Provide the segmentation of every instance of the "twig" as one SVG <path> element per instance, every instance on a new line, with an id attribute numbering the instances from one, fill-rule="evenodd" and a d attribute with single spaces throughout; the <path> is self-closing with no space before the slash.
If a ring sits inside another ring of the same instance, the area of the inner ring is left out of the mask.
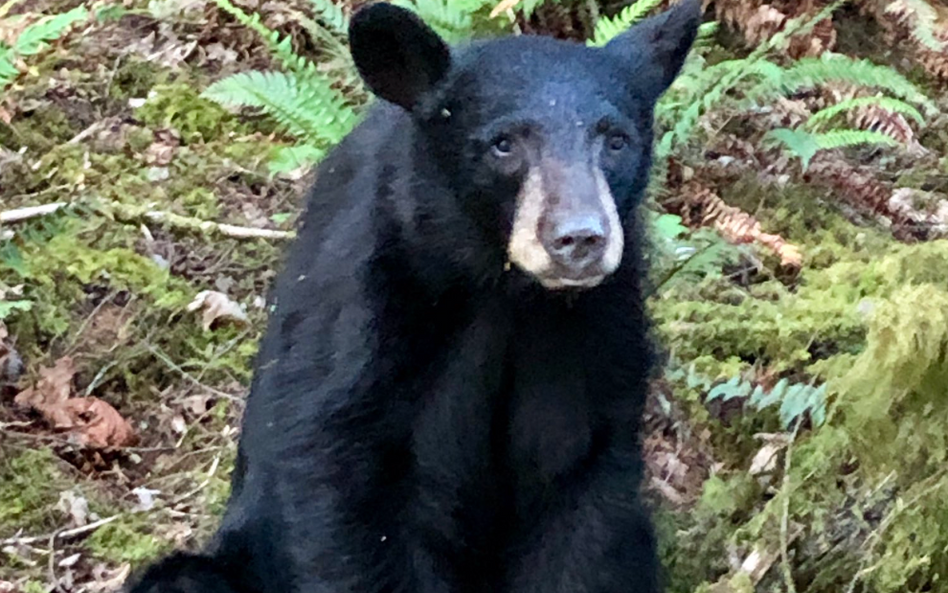
<path id="1" fill-rule="evenodd" d="M 237 239 L 253 239 L 284 240 L 292 238 L 295 232 L 270 229 L 262 229 L 215 222 L 166 212 L 109 201 L 111 202 L 93 204 L 100 213 L 123 222 L 139 222 L 144 219 L 164 224 L 176 229 L 205 234 L 218 234 Z M 51 204 L 0 211 L 0 224 L 10 224 L 52 214 L 68 205 L 65 201 Z"/>
<path id="2" fill-rule="evenodd" d="M 63 590 L 58 581 L 55 568 L 55 546 L 56 532 L 50 535 L 48 543 L 49 551 L 48 569 L 50 581 L 54 585 L 54 590 L 62 593 Z"/>
<path id="3" fill-rule="evenodd" d="M 65 540 L 92 532 L 103 526 L 116 520 L 121 517 L 120 513 L 83 526 L 65 530 L 60 530 L 50 534 L 38 536 L 18 537 L 8 538 L 0 541 L 0 545 L 4 546 L 11 545 L 26 545 L 44 541 Z"/>
<path id="4" fill-rule="evenodd" d="M 113 216 L 118 219 L 139 222 L 142 218 L 159 223 L 163 223 L 175 228 L 208 234 L 218 233 L 229 237 L 242 239 L 249 238 L 278 239 L 288 239 L 294 236 L 292 232 L 267 229 L 261 229 L 214 222 L 146 208 L 111 202 L 102 206 L 102 211 Z"/>
<path id="5" fill-rule="evenodd" d="M 30 207 L 21 208 L 5 211 L 0 211 L 0 224 L 6 224 L 19 222 L 51 214 L 57 212 L 68 204 L 64 202 L 58 202 L 50 204 Z"/>

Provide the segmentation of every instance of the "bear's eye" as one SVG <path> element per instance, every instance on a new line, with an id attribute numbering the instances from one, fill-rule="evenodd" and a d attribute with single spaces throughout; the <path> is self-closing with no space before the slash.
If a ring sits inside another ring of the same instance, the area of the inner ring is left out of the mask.
<path id="1" fill-rule="evenodd" d="M 607 143 L 610 150 L 615 151 L 620 151 L 626 147 L 629 141 L 628 136 L 622 133 L 613 133 L 608 136 Z"/>
<path id="2" fill-rule="evenodd" d="M 492 145 L 492 152 L 497 156 L 502 157 L 509 156 L 513 150 L 513 144 L 509 137 L 505 136 L 495 139 Z"/>

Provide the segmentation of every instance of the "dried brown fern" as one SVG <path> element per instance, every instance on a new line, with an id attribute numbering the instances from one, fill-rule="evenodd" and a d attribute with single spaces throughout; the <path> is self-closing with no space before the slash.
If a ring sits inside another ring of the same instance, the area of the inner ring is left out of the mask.
<path id="1" fill-rule="evenodd" d="M 716 0 L 714 4 L 717 18 L 730 27 L 740 32 L 749 45 L 756 45 L 768 39 L 784 28 L 790 19 L 805 15 L 814 15 L 822 6 L 812 0 L 797 1 L 733 0 Z M 831 20 L 824 20 L 817 24 L 808 34 L 794 37 L 791 41 L 788 52 L 791 57 L 815 56 L 834 46 L 836 41 L 836 30 Z"/>
<path id="2" fill-rule="evenodd" d="M 884 30 L 886 39 L 892 45 L 900 44 L 907 46 L 915 59 L 928 73 L 939 79 L 948 80 L 948 7 L 928 0 L 860 0 L 858 4 L 861 12 L 873 16 Z"/>
<path id="3" fill-rule="evenodd" d="M 735 244 L 755 243 L 770 251 L 779 257 L 783 266 L 797 268 L 802 265 L 802 255 L 798 247 L 788 242 L 781 236 L 764 232 L 758 220 L 753 216 L 736 207 L 728 205 L 711 189 L 696 181 L 690 181 L 681 186 L 679 206 L 683 221 L 691 227 L 712 226 L 728 241 Z"/>

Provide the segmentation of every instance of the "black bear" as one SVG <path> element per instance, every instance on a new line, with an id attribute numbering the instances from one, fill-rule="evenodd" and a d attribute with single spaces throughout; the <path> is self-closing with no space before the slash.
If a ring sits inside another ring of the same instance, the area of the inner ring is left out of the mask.
<path id="1" fill-rule="evenodd" d="M 643 464 L 637 438 L 651 356 L 641 286 L 644 267 L 637 211 L 650 168 L 654 103 L 676 76 L 696 35 L 701 13 L 699 0 L 686 0 L 598 48 L 541 37 L 507 37 L 451 49 L 413 13 L 386 3 L 371 4 L 353 16 L 349 35 L 353 58 L 367 86 L 381 99 L 360 125 L 322 162 L 297 239 L 274 289 L 274 309 L 260 352 L 245 417 L 229 507 L 217 537 L 202 554 L 177 554 L 148 569 L 132 590 L 138 593 L 650 593 L 660 590 L 655 542 L 638 493 Z"/>

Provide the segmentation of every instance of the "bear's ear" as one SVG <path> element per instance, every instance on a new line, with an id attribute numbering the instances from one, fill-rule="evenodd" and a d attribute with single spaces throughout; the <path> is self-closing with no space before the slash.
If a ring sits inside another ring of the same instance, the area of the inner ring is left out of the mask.
<path id="1" fill-rule="evenodd" d="M 635 57 L 646 68 L 655 69 L 654 83 L 660 87 L 653 89 L 656 97 L 666 90 L 671 84 L 679 72 L 696 37 L 703 13 L 701 0 L 684 0 L 661 14 L 648 18 L 612 40 L 604 48 L 614 55 L 627 59 Z"/>
<path id="2" fill-rule="evenodd" d="M 352 18 L 349 29 L 350 50 L 357 68 L 369 89 L 379 97 L 410 110 L 417 104 L 418 100 L 447 74 L 451 64 L 450 50 L 439 36 L 411 11 L 385 2 L 381 2 L 361 8 Z"/>

